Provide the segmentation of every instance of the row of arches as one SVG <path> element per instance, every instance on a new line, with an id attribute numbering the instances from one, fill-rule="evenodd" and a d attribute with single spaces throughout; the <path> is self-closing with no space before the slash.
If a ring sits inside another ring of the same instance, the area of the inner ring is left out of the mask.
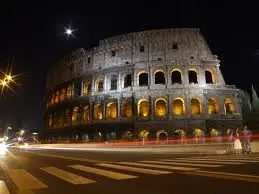
<path id="1" fill-rule="evenodd" d="M 125 118 L 132 118 L 134 111 L 134 106 L 131 100 L 124 100 L 118 108 L 118 102 L 115 100 L 107 103 L 94 103 L 92 107 L 89 105 L 84 105 L 83 107 L 75 106 L 72 110 L 69 108 L 62 112 L 54 112 L 48 116 L 48 127 L 55 127 L 74 125 L 87 122 L 91 120 L 101 120 L 106 119 L 110 120 L 117 119 L 120 117 Z M 171 101 L 172 105 L 172 110 L 173 111 L 169 112 L 168 102 L 163 98 L 159 98 L 155 100 L 154 105 L 154 116 L 159 117 L 166 117 L 170 114 L 177 116 L 185 115 L 186 111 L 186 106 L 185 102 L 182 98 L 178 97 Z M 140 99 L 137 103 L 137 113 L 138 118 L 148 118 L 152 114 L 150 102 L 146 99 Z M 199 100 L 194 98 L 190 100 L 191 115 L 198 115 L 202 114 L 202 108 L 201 104 Z M 219 109 L 218 101 L 214 98 L 210 98 L 208 101 L 208 114 L 217 114 Z M 230 98 L 225 98 L 224 102 L 225 114 L 231 114 L 235 112 L 235 108 L 233 100 Z"/>
<path id="2" fill-rule="evenodd" d="M 95 92 L 103 92 L 105 89 L 105 81 L 104 77 L 100 77 L 95 80 L 94 85 L 92 81 L 87 81 L 83 82 L 82 90 L 81 92 L 81 88 L 76 90 L 80 92 L 79 96 L 86 96 L 91 95 L 93 88 Z M 66 89 L 62 89 L 53 93 L 47 100 L 47 108 L 54 104 L 64 101 L 66 99 L 71 99 L 73 94 L 71 84 Z M 183 84 L 182 75 L 182 71 L 178 68 L 172 70 L 171 75 L 171 84 Z M 154 84 L 161 84 L 163 85 L 167 83 L 166 78 L 166 73 L 162 70 L 157 70 L 154 74 Z M 142 71 L 138 73 L 138 83 L 135 85 L 142 86 L 149 86 L 149 76 L 147 71 Z M 188 72 L 189 84 L 198 84 L 198 72 L 195 68 L 191 68 Z M 117 75 L 113 75 L 109 76 L 109 83 L 106 90 L 117 90 L 119 86 L 118 85 L 118 79 Z M 205 79 L 207 84 L 215 84 L 216 80 L 215 77 L 216 77 L 213 71 L 207 69 L 205 72 Z M 133 84 L 132 74 L 125 74 L 123 78 L 123 84 L 122 88 L 127 88 L 132 86 Z M 81 85 L 78 86 L 81 87 Z"/>

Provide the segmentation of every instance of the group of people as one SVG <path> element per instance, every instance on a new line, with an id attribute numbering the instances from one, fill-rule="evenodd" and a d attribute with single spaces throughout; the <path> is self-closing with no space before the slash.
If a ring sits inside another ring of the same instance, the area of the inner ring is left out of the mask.
<path id="1" fill-rule="evenodd" d="M 248 154 L 252 153 L 252 149 L 251 142 L 252 134 L 251 130 L 249 130 L 247 126 L 244 126 L 243 130 L 241 131 L 238 129 L 235 130 L 234 134 L 230 135 L 232 136 L 231 139 L 233 139 L 234 144 L 233 145 L 234 153 L 239 154 L 241 153 Z"/>

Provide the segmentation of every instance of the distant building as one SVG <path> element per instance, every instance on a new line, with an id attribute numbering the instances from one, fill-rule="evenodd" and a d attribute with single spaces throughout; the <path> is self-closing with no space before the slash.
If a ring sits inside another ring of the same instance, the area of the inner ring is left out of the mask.
<path id="1" fill-rule="evenodd" d="M 116 138 L 122 138 L 133 134 L 140 138 L 158 138 L 186 136 L 215 136 L 219 134 L 226 135 L 230 130 L 242 126 L 243 118 L 243 107 L 250 107 L 250 100 L 248 94 L 232 85 L 226 85 L 220 70 L 220 62 L 216 56 L 212 54 L 204 38 L 198 29 L 173 28 L 169 29 L 153 30 L 131 33 L 112 37 L 100 41 L 98 46 L 88 50 L 79 49 L 62 59 L 52 68 L 47 77 L 47 86 L 44 115 L 44 134 L 46 138 L 53 137 L 79 139 L 86 136 L 91 139 L 111 137 L 110 134 L 116 134 Z"/>

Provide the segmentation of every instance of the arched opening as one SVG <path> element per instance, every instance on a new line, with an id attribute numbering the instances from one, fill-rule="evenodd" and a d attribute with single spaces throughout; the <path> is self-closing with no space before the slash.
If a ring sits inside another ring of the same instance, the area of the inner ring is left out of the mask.
<path id="1" fill-rule="evenodd" d="M 55 99 L 55 103 L 58 103 L 59 101 L 59 91 L 57 91 L 56 94 Z"/>
<path id="2" fill-rule="evenodd" d="M 84 82 L 83 91 L 84 96 L 90 95 L 91 93 L 92 83 L 93 82 L 89 81 L 85 83 Z"/>
<path id="3" fill-rule="evenodd" d="M 173 114 L 176 115 L 184 115 L 185 111 L 184 105 L 184 101 L 182 100 L 183 99 L 177 98 L 173 100 Z"/>
<path id="4" fill-rule="evenodd" d="M 73 125 L 78 124 L 79 124 L 80 118 L 79 107 L 75 107 L 73 108 L 72 117 L 72 123 Z"/>
<path id="5" fill-rule="evenodd" d="M 171 74 L 171 80 L 172 84 L 182 84 L 182 76 L 180 71 L 178 70 L 173 70 Z"/>
<path id="6" fill-rule="evenodd" d="M 62 89 L 60 95 L 60 100 L 61 102 L 65 100 L 65 96 L 66 90 L 64 89 Z"/>
<path id="7" fill-rule="evenodd" d="M 67 91 L 67 99 L 71 99 L 72 95 L 72 86 L 70 86 L 72 85 L 68 86 Z"/>
<path id="8" fill-rule="evenodd" d="M 218 110 L 218 107 L 215 99 L 211 98 L 208 100 L 208 114 L 217 114 Z"/>
<path id="9" fill-rule="evenodd" d="M 97 92 L 102 92 L 104 89 L 104 80 L 102 79 L 96 81 L 96 86 Z"/>
<path id="10" fill-rule="evenodd" d="M 206 84 L 212 84 L 216 83 L 214 82 L 215 80 L 213 78 L 212 72 L 211 72 L 207 70 L 205 70 L 205 76 Z"/>
<path id="11" fill-rule="evenodd" d="M 124 81 L 124 88 L 126 88 L 132 86 L 132 78 L 131 74 L 127 74 L 126 76 L 125 74 Z"/>
<path id="12" fill-rule="evenodd" d="M 125 101 L 127 102 L 124 102 L 122 109 L 122 113 L 123 117 L 130 118 L 132 117 L 132 103 L 129 101 Z"/>
<path id="13" fill-rule="evenodd" d="M 103 106 L 100 104 L 95 104 L 94 107 L 94 119 L 98 120 L 102 120 L 103 118 Z"/>
<path id="14" fill-rule="evenodd" d="M 83 121 L 89 121 L 90 120 L 89 107 L 90 106 L 86 105 L 83 107 Z"/>
<path id="15" fill-rule="evenodd" d="M 139 137 L 141 139 L 148 140 L 149 136 L 149 132 L 146 130 L 142 130 L 141 132 L 140 130 Z"/>
<path id="16" fill-rule="evenodd" d="M 191 99 L 191 111 L 192 115 L 197 115 L 201 114 L 201 106 L 199 100 L 195 99 Z"/>
<path id="17" fill-rule="evenodd" d="M 167 104 L 165 100 L 161 98 L 159 99 L 157 99 L 155 105 L 155 112 L 156 116 L 160 117 L 168 115 L 167 114 Z"/>
<path id="18" fill-rule="evenodd" d="M 198 84 L 197 72 L 193 70 L 189 70 L 188 74 L 189 80 L 189 84 Z"/>
<path id="19" fill-rule="evenodd" d="M 69 126 L 70 124 L 71 118 L 70 114 L 70 110 L 68 107 L 65 111 L 64 118 L 64 126 Z"/>
<path id="20" fill-rule="evenodd" d="M 168 138 L 168 133 L 164 130 L 160 130 L 156 132 L 156 136 L 158 140 L 167 140 Z"/>
<path id="21" fill-rule="evenodd" d="M 124 140 L 128 140 L 128 141 L 132 140 L 133 136 L 133 135 L 131 131 L 125 131 L 122 136 L 123 141 Z"/>
<path id="22" fill-rule="evenodd" d="M 225 110 L 225 114 L 233 114 L 235 112 L 235 108 L 234 104 L 233 99 L 229 98 L 225 98 L 224 103 Z"/>
<path id="23" fill-rule="evenodd" d="M 110 90 L 117 90 L 117 76 L 116 75 L 112 75 L 111 77 Z"/>
<path id="24" fill-rule="evenodd" d="M 139 73 L 139 77 L 138 75 L 139 81 L 139 86 L 148 86 L 148 73 L 144 72 Z"/>
<path id="25" fill-rule="evenodd" d="M 109 119 L 116 119 L 117 117 L 117 104 L 114 102 L 110 102 L 107 104 L 106 111 L 106 118 Z"/>
<path id="26" fill-rule="evenodd" d="M 213 137 L 217 137 L 218 135 L 218 130 L 214 129 L 211 129 L 210 132 L 210 136 Z"/>
<path id="27" fill-rule="evenodd" d="M 165 76 L 164 72 L 160 71 L 156 71 L 158 72 L 155 72 L 155 84 L 165 84 Z"/>
<path id="28" fill-rule="evenodd" d="M 139 99 L 138 106 L 138 116 L 141 117 L 148 117 L 149 115 L 149 104 L 147 100 L 143 99 L 141 99 L 140 101 Z"/>
<path id="29" fill-rule="evenodd" d="M 177 135 L 177 138 L 182 140 L 186 138 L 186 132 L 182 129 L 178 129 L 174 131 Z M 180 142 L 183 143 L 183 142 L 184 141 Z"/>

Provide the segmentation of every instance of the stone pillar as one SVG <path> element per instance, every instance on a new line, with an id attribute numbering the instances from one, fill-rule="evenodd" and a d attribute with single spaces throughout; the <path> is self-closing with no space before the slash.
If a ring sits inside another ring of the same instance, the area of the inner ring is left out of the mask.
<path id="1" fill-rule="evenodd" d="M 150 95 L 149 98 L 149 116 L 150 120 L 154 120 L 154 102 L 152 97 Z"/>
<path id="2" fill-rule="evenodd" d="M 81 81 L 81 95 L 79 96 L 84 96 L 84 81 Z"/>
<path id="3" fill-rule="evenodd" d="M 225 115 L 225 108 L 224 101 L 225 97 L 224 96 L 220 96 L 218 99 L 219 113 L 221 115 Z"/>
<path id="4" fill-rule="evenodd" d="M 184 85 L 188 85 L 189 83 L 189 76 L 188 78 L 189 73 L 188 75 L 189 70 L 187 66 L 184 66 L 183 71 L 182 77 L 182 81 Z"/>
<path id="5" fill-rule="evenodd" d="M 199 68 L 198 71 L 198 75 L 196 76 L 200 76 L 198 78 L 198 84 L 205 85 L 206 83 L 205 75 L 205 71 L 203 67 L 201 68 Z"/>
<path id="6" fill-rule="evenodd" d="M 120 120 L 121 118 L 121 100 L 119 96 L 117 99 L 117 120 Z"/>
<path id="7" fill-rule="evenodd" d="M 166 70 L 165 74 L 167 82 L 167 84 L 166 82 L 167 86 L 172 85 L 171 78 L 171 73 L 172 69 L 167 66 L 166 65 Z"/>
<path id="8" fill-rule="evenodd" d="M 122 84 L 123 82 L 121 80 L 121 73 L 118 74 L 117 83 L 117 91 L 121 91 L 122 87 L 123 88 Z"/>
<path id="9" fill-rule="evenodd" d="M 167 96 L 167 101 L 168 115 L 168 120 L 172 120 L 172 100 L 170 95 Z"/>
<path id="10" fill-rule="evenodd" d="M 153 70 L 150 66 L 149 64 L 148 71 L 148 85 L 150 86 L 154 84 L 154 81 L 153 76 L 154 78 L 153 74 Z"/>

